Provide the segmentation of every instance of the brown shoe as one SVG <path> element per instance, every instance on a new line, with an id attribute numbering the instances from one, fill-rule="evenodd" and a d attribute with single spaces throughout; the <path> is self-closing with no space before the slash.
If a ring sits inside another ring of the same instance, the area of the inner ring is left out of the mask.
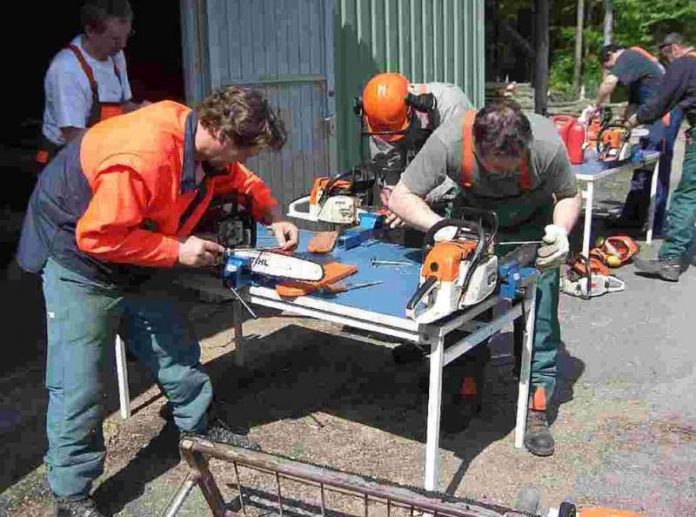
<path id="1" fill-rule="evenodd" d="M 534 455 L 543 457 L 553 455 L 555 446 L 554 440 L 550 431 L 545 411 L 539 411 L 531 409 L 527 413 L 526 430 L 524 440 L 525 447 Z"/>

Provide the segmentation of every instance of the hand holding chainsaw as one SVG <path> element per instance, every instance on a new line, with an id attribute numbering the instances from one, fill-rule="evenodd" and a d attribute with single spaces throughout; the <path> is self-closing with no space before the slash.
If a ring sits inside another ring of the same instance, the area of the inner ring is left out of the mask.
<path id="1" fill-rule="evenodd" d="M 192 267 L 202 267 L 216 265 L 218 258 L 224 253 L 225 248 L 216 242 L 205 240 L 195 236 L 190 236 L 179 244 L 178 261 L 180 264 Z"/>
<path id="2" fill-rule="evenodd" d="M 297 247 L 299 239 L 299 232 L 297 227 L 293 223 L 286 221 L 277 221 L 270 224 L 269 227 L 274 234 L 280 248 L 284 251 L 292 250 Z"/>
<path id="3" fill-rule="evenodd" d="M 563 264 L 569 252 L 569 244 L 567 232 L 564 228 L 553 224 L 545 226 L 545 234 L 543 238 L 543 245 L 538 249 L 537 254 L 536 265 L 540 270 L 558 268 Z"/>

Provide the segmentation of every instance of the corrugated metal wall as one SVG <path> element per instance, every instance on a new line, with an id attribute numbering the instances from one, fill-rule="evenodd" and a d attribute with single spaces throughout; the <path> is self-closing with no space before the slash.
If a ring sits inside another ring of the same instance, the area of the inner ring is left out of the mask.
<path id="1" fill-rule="evenodd" d="M 485 74 L 484 57 L 484 0 L 337 0 L 336 40 L 337 130 L 339 167 L 345 168 L 355 164 L 359 158 L 358 119 L 352 112 L 353 98 L 361 93 L 362 87 L 372 74 L 382 71 L 399 71 L 415 82 L 443 81 L 458 84 L 477 107 L 484 103 Z"/>
<path id="2" fill-rule="evenodd" d="M 316 176 L 326 175 L 330 171 L 331 149 L 330 143 L 331 121 L 325 120 L 334 112 L 334 98 L 327 93 L 333 89 L 333 12 L 331 3 L 323 0 L 206 0 L 206 34 L 211 88 L 232 84 L 253 86 L 264 92 L 272 106 L 277 107 L 288 130 L 288 142 L 280 153 L 264 153 L 247 164 L 267 182 L 278 199 L 287 207 L 288 202 L 305 194 Z"/>

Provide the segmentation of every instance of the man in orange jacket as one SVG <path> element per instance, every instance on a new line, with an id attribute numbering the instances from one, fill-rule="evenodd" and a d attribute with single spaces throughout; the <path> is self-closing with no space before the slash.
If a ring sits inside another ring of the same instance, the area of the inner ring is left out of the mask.
<path id="1" fill-rule="evenodd" d="M 47 428 L 49 446 L 45 459 L 58 515 L 101 516 L 89 494 L 93 480 L 103 472 L 105 452 L 102 430 L 103 417 L 102 392 L 108 370 L 107 357 L 123 319 L 129 349 L 151 372 L 169 400 L 176 425 L 184 433 L 201 434 L 215 440 L 249 446 L 248 439 L 206 422 L 206 413 L 212 398 L 212 383 L 200 363 L 200 348 L 176 309 L 174 300 L 148 293 L 144 282 L 160 268 L 213 266 L 225 249 L 217 243 L 190 236 L 214 197 L 232 194 L 243 195 L 254 218 L 270 227 L 282 248 L 289 249 L 297 245 L 298 228 L 279 217 L 279 208 L 267 185 L 243 166 L 245 160 L 267 149 L 280 149 L 286 140 L 285 128 L 261 94 L 246 88 L 228 87 L 209 95 L 195 110 L 168 100 L 100 123 L 74 139 L 46 166 L 32 195 L 22 231 L 17 258 L 22 269 L 42 274 L 47 318 L 48 348 L 46 385 L 49 393 Z"/>

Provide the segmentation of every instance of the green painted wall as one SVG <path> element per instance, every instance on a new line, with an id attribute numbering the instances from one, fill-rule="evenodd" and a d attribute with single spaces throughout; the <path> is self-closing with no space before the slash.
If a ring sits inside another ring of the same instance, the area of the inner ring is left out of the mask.
<path id="1" fill-rule="evenodd" d="M 484 0 L 336 0 L 335 49 L 336 119 L 338 167 L 343 169 L 356 164 L 360 157 L 359 122 L 352 110 L 354 98 L 360 94 L 364 84 L 372 75 L 381 71 L 399 71 L 413 82 L 450 82 L 460 86 L 477 107 L 484 103 L 485 76 L 484 55 Z"/>

